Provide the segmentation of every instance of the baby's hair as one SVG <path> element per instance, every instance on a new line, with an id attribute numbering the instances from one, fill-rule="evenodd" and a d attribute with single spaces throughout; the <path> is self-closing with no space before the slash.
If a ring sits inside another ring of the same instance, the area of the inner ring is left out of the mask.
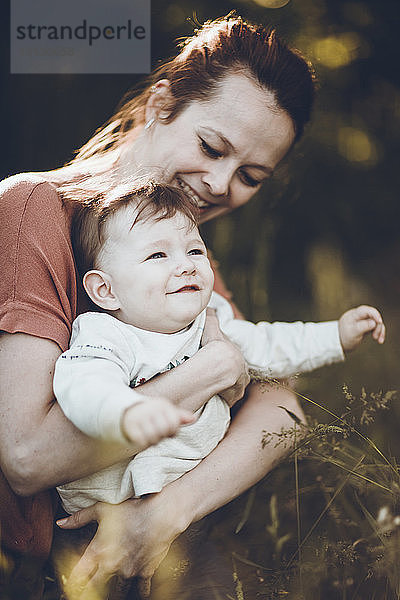
<path id="1" fill-rule="evenodd" d="M 72 223 L 72 242 L 78 270 L 81 277 L 90 269 L 96 268 L 98 259 L 107 239 L 107 225 L 112 217 L 116 215 L 122 209 L 132 208 L 132 229 L 137 223 L 153 219 L 157 221 L 170 218 L 179 213 L 184 215 L 192 227 L 197 227 L 199 218 L 199 210 L 195 202 L 182 190 L 169 184 L 163 184 L 150 180 L 136 180 L 128 183 L 120 184 L 109 191 L 100 193 L 84 204 L 79 205 L 76 209 Z"/>

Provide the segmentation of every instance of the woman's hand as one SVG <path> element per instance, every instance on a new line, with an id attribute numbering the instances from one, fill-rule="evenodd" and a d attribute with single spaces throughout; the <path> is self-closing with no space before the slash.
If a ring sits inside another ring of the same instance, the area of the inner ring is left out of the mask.
<path id="1" fill-rule="evenodd" d="M 15 492 L 22 495 L 29 495 L 91 474 L 122 460 L 128 459 L 132 454 L 131 445 L 107 444 L 83 434 L 63 414 L 59 405 L 54 399 L 52 388 L 54 365 L 61 351 L 56 342 L 22 333 L 8 334 L 3 332 L 0 336 L 0 430 L 0 452 L 3 472 Z M 185 362 L 136 388 L 136 393 L 155 398 L 166 398 L 179 407 L 194 412 L 222 389 L 228 389 L 231 397 L 226 400 L 231 405 L 241 397 L 247 380 L 240 377 L 246 370 L 239 351 L 223 338 L 218 326 L 207 322 L 207 329 L 210 340 L 202 340 L 206 345 Z M 20 410 L 16 411 L 14 406 L 19 406 Z M 24 370 L 19 368 L 24 363 Z M 53 459 L 48 461 L 49 454 Z"/>
<path id="2" fill-rule="evenodd" d="M 231 373 L 234 380 L 231 386 L 226 389 L 218 392 L 219 394 L 227 403 L 231 407 L 243 397 L 246 388 L 250 381 L 246 363 L 240 351 L 221 331 L 215 310 L 208 308 L 206 321 L 202 339 L 202 346 L 212 343 L 219 343 L 219 355 Z"/>
<path id="3" fill-rule="evenodd" d="M 210 454 L 201 461 L 199 465 L 155 494 L 139 499 L 128 500 L 120 505 L 110 505 L 99 503 L 75 514 L 59 524 L 63 529 L 78 528 L 94 520 L 99 523 L 98 531 L 69 578 L 67 590 L 75 590 L 75 595 L 69 593 L 68 597 L 72 600 L 94 597 L 89 591 L 104 589 L 108 580 L 116 573 L 128 578 L 135 576 L 139 577 L 141 594 L 145 597 L 149 595 L 151 577 L 166 554 L 173 540 L 190 525 L 236 497 L 258 481 L 279 462 L 290 449 L 272 444 L 265 449 L 262 444 L 263 429 L 273 433 L 292 426 L 293 421 L 284 407 L 304 421 L 304 417 L 293 393 L 284 388 L 273 387 L 266 391 L 253 384 L 247 399 L 236 415 L 225 437 Z"/>
<path id="4" fill-rule="evenodd" d="M 179 506 L 179 498 L 175 497 L 174 503 L 162 500 L 163 492 L 140 499 L 128 500 L 118 505 L 111 505 L 100 502 L 56 523 L 64 529 L 79 528 L 93 521 L 98 521 L 98 530 L 68 579 L 65 590 L 68 598 L 75 600 L 88 597 L 103 597 L 108 582 L 113 575 L 119 575 L 126 579 L 138 576 L 140 590 L 143 597 L 149 596 L 151 578 L 162 560 L 166 555 L 172 542 L 190 524 L 182 521 L 183 510 Z"/>

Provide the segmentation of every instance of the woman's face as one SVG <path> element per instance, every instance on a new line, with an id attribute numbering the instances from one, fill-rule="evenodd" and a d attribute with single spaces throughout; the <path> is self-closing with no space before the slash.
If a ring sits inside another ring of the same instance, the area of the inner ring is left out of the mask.
<path id="1" fill-rule="evenodd" d="M 225 77 L 216 93 L 206 101 L 192 101 L 171 123 L 163 123 L 161 119 L 157 119 L 157 109 L 148 108 L 147 115 L 156 119 L 152 126 L 144 130 L 130 149 L 133 170 L 143 169 L 162 181 L 178 185 L 196 201 L 200 208 L 202 222 L 228 212 L 248 202 L 264 181 L 271 176 L 275 168 L 291 147 L 295 136 L 293 122 L 287 113 L 277 107 L 272 93 L 264 89 L 244 74 L 236 74 Z M 170 93 L 166 84 L 157 87 L 154 96 Z"/>

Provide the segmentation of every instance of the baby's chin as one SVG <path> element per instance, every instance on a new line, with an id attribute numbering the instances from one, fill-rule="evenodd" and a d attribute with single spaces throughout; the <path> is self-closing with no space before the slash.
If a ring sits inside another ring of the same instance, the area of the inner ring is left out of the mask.
<path id="1" fill-rule="evenodd" d="M 159 327 L 152 329 L 153 333 L 158 333 L 166 335 L 171 335 L 187 331 L 187 329 L 191 327 L 194 321 L 194 319 L 187 324 L 175 325 Z"/>
<path id="2" fill-rule="evenodd" d="M 184 316 L 178 321 L 172 321 L 168 323 L 164 321 L 161 326 L 162 331 L 159 333 L 172 334 L 177 333 L 185 331 L 192 326 L 197 317 L 202 313 L 205 307 L 199 312 L 193 313 Z"/>
<path id="3" fill-rule="evenodd" d="M 192 326 L 194 322 L 198 315 L 197 315 L 187 319 L 184 319 L 178 323 L 171 324 L 168 328 L 168 326 L 164 326 L 163 329 L 164 329 L 163 333 L 170 334 L 179 333 L 185 331 Z"/>

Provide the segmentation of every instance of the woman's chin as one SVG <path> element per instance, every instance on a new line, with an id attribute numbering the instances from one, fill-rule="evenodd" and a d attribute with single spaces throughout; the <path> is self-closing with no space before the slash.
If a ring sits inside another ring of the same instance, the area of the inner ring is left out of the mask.
<path id="1" fill-rule="evenodd" d="M 208 207 L 200 208 L 200 213 L 199 220 L 200 224 L 207 222 L 219 216 L 221 216 L 230 212 L 230 209 L 226 207 L 212 206 L 211 205 Z"/>

